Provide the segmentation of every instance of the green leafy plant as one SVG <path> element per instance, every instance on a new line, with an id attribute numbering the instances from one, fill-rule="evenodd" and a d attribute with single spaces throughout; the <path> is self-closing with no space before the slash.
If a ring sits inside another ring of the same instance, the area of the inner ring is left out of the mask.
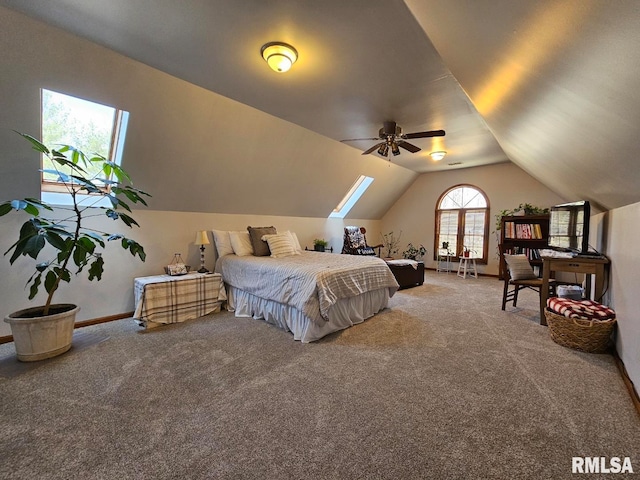
<path id="1" fill-rule="evenodd" d="M 27 282 L 30 300 L 34 298 L 43 283 L 48 295 L 43 311 L 44 316 L 48 315 L 54 294 L 62 281 L 69 283 L 73 273 L 78 274 L 88 267 L 88 280 L 101 280 L 105 263 L 97 247 L 104 248 L 105 242 L 118 241 L 123 248 L 144 261 L 146 257 L 143 246 L 119 233 L 109 233 L 86 227 L 83 222 L 88 218 L 103 214 L 111 220 L 121 220 L 127 227 L 139 226 L 133 217 L 117 209 L 132 211 L 127 202 L 146 204 L 143 197 L 150 195 L 133 187 L 130 177 L 120 166 L 100 155 L 89 156 L 72 146 L 63 145 L 56 149 L 49 148 L 32 136 L 17 132 L 32 144 L 33 149 L 46 156 L 53 163 L 54 169 L 42 169 L 43 173 L 54 174 L 72 200 L 70 206 L 55 206 L 56 210 L 70 212 L 60 218 L 46 218 L 46 212 L 53 212 L 54 208 L 46 203 L 32 198 L 9 201 L 0 204 L 0 217 L 14 210 L 24 212 L 31 216 L 20 228 L 18 239 L 4 254 L 11 254 L 10 261 L 11 265 L 21 256 L 28 256 L 37 261 L 40 254 L 52 252 L 50 248 L 44 249 L 47 244 L 56 252 L 48 259 L 37 263 L 33 274 Z M 89 175 L 86 168 L 91 165 L 99 165 L 99 172 L 94 175 Z M 108 199 L 111 207 L 94 206 L 102 199 Z"/>
<path id="2" fill-rule="evenodd" d="M 399 243 L 402 232 L 396 237 L 393 231 L 386 234 L 381 234 L 383 241 L 383 246 L 386 251 L 386 257 L 391 257 L 398 252 L 399 248 Z"/>
<path id="3" fill-rule="evenodd" d="M 324 247 L 328 246 L 328 241 L 321 239 L 317 238 L 313 240 L 314 247 L 315 246 L 319 246 Z"/>
<path id="4" fill-rule="evenodd" d="M 409 243 L 406 250 L 403 253 L 403 257 L 406 259 L 410 259 L 415 260 L 423 257 L 426 253 L 426 248 L 421 244 L 417 247 L 413 246 L 412 243 Z"/>

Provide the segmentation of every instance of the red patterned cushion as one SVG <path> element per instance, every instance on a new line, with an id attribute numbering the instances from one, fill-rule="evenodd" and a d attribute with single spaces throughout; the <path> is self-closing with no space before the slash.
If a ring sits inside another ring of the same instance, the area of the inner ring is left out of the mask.
<path id="1" fill-rule="evenodd" d="M 564 298 L 552 297 L 547 300 L 547 307 L 554 312 L 560 315 L 571 318 L 576 318 L 588 320 L 607 320 L 615 318 L 615 311 L 599 303 L 588 300 L 575 300 Z"/>

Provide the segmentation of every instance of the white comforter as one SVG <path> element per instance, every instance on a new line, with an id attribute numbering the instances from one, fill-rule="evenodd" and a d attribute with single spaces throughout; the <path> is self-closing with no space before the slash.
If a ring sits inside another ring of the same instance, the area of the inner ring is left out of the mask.
<path id="1" fill-rule="evenodd" d="M 315 322 L 324 322 L 328 317 L 328 309 L 341 298 L 353 297 L 366 292 L 385 288 L 389 288 L 389 296 L 393 295 L 398 288 L 398 284 L 385 262 L 377 257 L 343 255 L 304 251 L 302 254 L 281 258 L 227 255 L 219 259 L 216 266 L 216 271 L 222 274 L 224 282 L 261 298 L 293 306 L 302 312 Z"/>

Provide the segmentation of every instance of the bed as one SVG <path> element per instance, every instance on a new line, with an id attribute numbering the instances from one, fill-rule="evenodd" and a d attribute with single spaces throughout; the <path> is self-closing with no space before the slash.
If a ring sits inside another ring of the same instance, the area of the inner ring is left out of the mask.
<path id="1" fill-rule="evenodd" d="M 292 333 L 295 340 L 305 343 L 317 340 L 328 334 L 360 323 L 385 308 L 398 288 L 397 281 L 384 261 L 376 257 L 352 256 L 305 251 L 300 254 L 278 258 L 266 256 L 240 256 L 233 254 L 223 256 L 216 262 L 216 272 L 221 273 L 227 288 L 227 307 L 238 317 L 250 317 L 260 319 Z"/>

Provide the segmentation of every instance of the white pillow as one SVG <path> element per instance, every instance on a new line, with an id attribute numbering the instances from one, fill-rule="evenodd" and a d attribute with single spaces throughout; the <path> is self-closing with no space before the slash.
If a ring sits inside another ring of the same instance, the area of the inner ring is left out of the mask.
<path id="1" fill-rule="evenodd" d="M 521 254 L 515 255 L 505 254 L 504 258 L 509 269 L 509 273 L 512 280 L 536 279 L 537 277 L 526 255 Z"/>
<path id="2" fill-rule="evenodd" d="M 302 249 L 297 236 L 295 232 L 287 231 L 284 232 L 287 233 L 291 236 L 294 247 L 296 250 L 296 251 L 301 253 L 302 251 Z"/>
<path id="3" fill-rule="evenodd" d="M 212 231 L 217 252 L 219 257 L 234 253 L 229 234 L 230 232 L 226 231 L 216 230 L 212 230 Z"/>
<path id="4" fill-rule="evenodd" d="M 248 256 L 253 255 L 253 248 L 250 239 L 249 233 L 246 231 L 229 231 L 230 240 L 234 253 L 238 256 Z"/>
<path id="5" fill-rule="evenodd" d="M 301 254 L 296 251 L 291 234 L 287 232 L 284 232 L 279 234 L 268 234 L 261 237 L 262 240 L 268 243 L 271 255 L 270 256 L 274 258 L 277 258 Z"/>

